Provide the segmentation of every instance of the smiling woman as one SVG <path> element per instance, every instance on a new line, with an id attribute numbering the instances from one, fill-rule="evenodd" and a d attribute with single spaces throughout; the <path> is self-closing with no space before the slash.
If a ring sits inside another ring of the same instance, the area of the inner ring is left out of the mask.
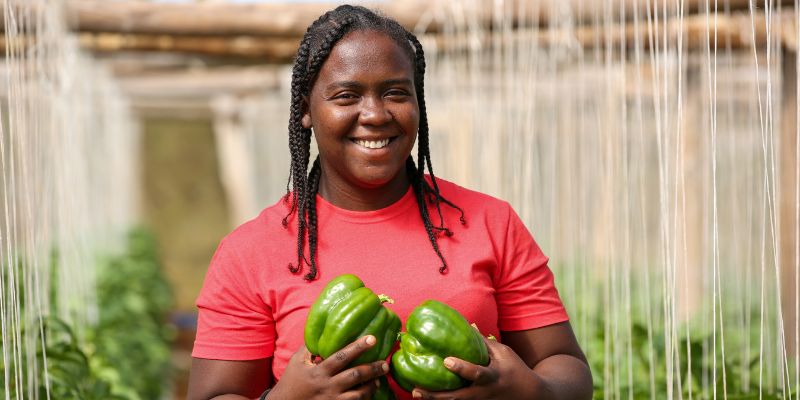
<path id="1" fill-rule="evenodd" d="M 286 196 L 223 239 L 213 259 L 197 302 L 200 311 L 189 390 L 190 399 L 263 397 L 281 399 L 369 399 L 390 367 L 385 360 L 354 366 L 349 364 L 376 343 L 374 336 L 361 337 L 327 359 L 317 362 L 303 344 L 303 326 L 312 302 L 332 277 L 347 273 L 359 275 L 367 286 L 396 300 L 391 307 L 403 321 L 423 300 L 434 299 L 454 307 L 482 332 L 501 339 L 486 342 L 491 363 L 484 367 L 448 356 L 443 365 L 473 384 L 455 391 L 431 392 L 415 387 L 413 397 L 437 399 L 462 398 L 498 399 L 551 398 L 581 399 L 591 397 L 591 376 L 553 282 L 547 259 L 508 203 L 434 177 L 430 153 L 424 91 L 425 60 L 421 43 L 396 22 L 361 7 L 342 6 L 323 15 L 310 26 L 301 43 L 293 68 L 289 136 L 292 163 Z M 308 171 L 312 135 L 316 140 L 320 154 Z M 389 381 L 396 397 L 407 400 L 413 395 Z M 419 151 L 416 164 L 410 153 L 417 139 Z"/>
<path id="2" fill-rule="evenodd" d="M 322 197 L 347 209 L 363 211 L 382 208 L 396 202 L 408 189 L 408 180 L 404 167 L 414 144 L 419 123 L 419 109 L 413 83 L 414 70 L 406 52 L 390 37 L 377 31 L 355 31 L 348 34 L 338 42 L 320 71 L 308 100 L 302 123 L 304 128 L 313 129 L 320 153 L 322 177 L 319 192 Z M 367 199 L 374 204 L 362 203 L 359 199 Z M 377 188 L 381 192 L 370 196 Z"/>

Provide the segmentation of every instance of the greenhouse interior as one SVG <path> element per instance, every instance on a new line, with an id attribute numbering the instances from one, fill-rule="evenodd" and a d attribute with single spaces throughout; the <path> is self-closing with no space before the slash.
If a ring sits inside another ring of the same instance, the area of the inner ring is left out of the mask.
<path id="1" fill-rule="evenodd" d="M 592 371 L 594 399 L 797 399 L 800 382 L 800 92 L 798 56 L 800 9 L 795 0 L 377 0 L 359 3 L 395 19 L 418 37 L 425 50 L 431 160 L 438 177 L 510 202 L 546 254 L 574 332 Z M 0 307 L 2 334 L 2 399 L 185 399 L 198 316 L 195 302 L 217 245 L 229 232 L 287 194 L 290 162 L 288 130 L 293 59 L 308 24 L 343 1 L 121 0 L 2 0 L 0 82 Z"/>

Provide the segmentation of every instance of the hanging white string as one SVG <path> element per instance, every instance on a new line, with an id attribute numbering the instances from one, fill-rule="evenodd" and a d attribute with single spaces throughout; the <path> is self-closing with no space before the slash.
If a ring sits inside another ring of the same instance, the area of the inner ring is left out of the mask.
<path id="1" fill-rule="evenodd" d="M 711 30 L 710 21 L 710 3 L 706 0 L 706 28 L 707 32 L 706 45 L 710 117 L 712 179 L 712 202 L 713 206 L 712 241 L 712 315 L 713 325 L 712 332 L 713 364 L 712 371 L 713 393 L 715 400 L 717 396 L 717 343 L 717 326 L 719 325 L 719 344 L 722 369 L 722 378 L 723 398 L 727 398 L 727 387 L 724 338 L 724 329 L 722 290 L 719 267 L 719 232 L 717 166 L 717 84 L 718 80 L 717 71 L 718 25 L 718 5 L 716 0 L 714 2 L 713 47 L 713 59 L 712 56 L 710 34 Z"/>
<path id="2" fill-rule="evenodd" d="M 119 250 L 127 232 L 134 220 L 138 181 L 135 171 L 138 133 L 125 99 L 108 72 L 79 49 L 77 38 L 67 30 L 61 2 L 50 0 L 9 0 L 2 3 L 6 57 L 0 63 L 0 216 L 0 324 L 1 331 L 5 398 L 37 399 L 43 387 L 46 398 L 50 396 L 47 354 L 45 350 L 43 318 L 52 314 L 70 323 L 77 334 L 98 318 L 94 295 L 94 279 L 98 256 Z M 49 296 L 51 259 L 55 255 L 61 285 L 57 285 L 59 310 L 51 309 Z"/>
<path id="3" fill-rule="evenodd" d="M 765 137 L 765 126 L 761 94 L 760 77 L 760 72 L 756 42 L 755 25 L 754 0 L 749 0 L 748 5 L 750 14 L 751 26 L 751 37 L 755 68 L 754 67 L 757 98 L 759 123 L 762 140 L 762 151 L 766 159 L 766 149 L 763 138 Z M 766 271 L 765 246 L 766 232 L 764 227 L 761 232 L 761 280 L 760 303 L 759 353 L 764 354 L 764 318 Z M 763 395 L 763 384 L 764 374 L 763 357 L 759 357 L 759 400 Z M 766 209 L 768 201 L 768 180 L 764 179 L 764 185 L 765 189 L 763 198 L 764 206 L 762 210 Z"/>

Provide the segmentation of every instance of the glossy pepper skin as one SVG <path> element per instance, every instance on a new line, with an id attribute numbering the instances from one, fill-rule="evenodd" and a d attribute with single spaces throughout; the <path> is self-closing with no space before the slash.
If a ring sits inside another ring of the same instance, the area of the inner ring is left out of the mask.
<path id="1" fill-rule="evenodd" d="M 335 278 L 328 283 L 310 309 L 305 326 L 304 337 L 306 346 L 311 353 L 326 358 L 360 337 L 372 334 L 378 341 L 373 347 L 359 356 L 351 365 L 363 364 L 387 358 L 396 338 L 401 326 L 399 318 L 395 313 L 381 304 L 391 300 L 384 296 L 375 295 L 370 289 L 366 288 L 361 280 L 354 275 L 346 274 Z"/>
<path id="2" fill-rule="evenodd" d="M 453 390 L 467 385 L 470 383 L 444 367 L 443 360 L 450 355 L 472 363 L 485 366 L 489 363 L 488 351 L 482 336 L 477 329 L 473 328 L 460 313 L 446 304 L 430 299 L 413 310 L 406 322 L 406 332 L 400 334 L 400 348 L 393 354 L 391 372 L 394 379 L 404 390 L 411 391 L 416 387 L 434 391 Z"/>

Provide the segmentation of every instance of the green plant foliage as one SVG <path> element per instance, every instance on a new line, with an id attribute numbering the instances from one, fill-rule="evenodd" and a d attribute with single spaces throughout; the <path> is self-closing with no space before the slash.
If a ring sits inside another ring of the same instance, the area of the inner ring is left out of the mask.
<path id="1" fill-rule="evenodd" d="M 135 400 L 160 398 L 171 373 L 170 346 L 175 331 L 166 322 L 172 306 L 172 294 L 159 265 L 153 237 L 144 229 L 132 229 L 129 234 L 127 250 L 122 254 L 101 259 L 98 266 L 97 287 L 97 301 L 99 309 L 99 319 L 95 325 L 86 327 L 78 334 L 73 326 L 54 316 L 42 317 L 42 330 L 37 323 L 27 328 L 35 330 L 36 356 L 29 359 L 24 356 L 13 359 L 8 367 L 0 362 L 0 374 L 5 374 L 6 370 L 20 377 L 9 381 L 10 393 L 4 393 L 5 388 L 0 387 L 0 398 L 16 398 L 19 392 L 25 399 L 29 379 L 35 379 L 39 398 L 46 398 L 49 389 L 50 398 L 69 400 L 120 399 Z M 52 251 L 51 282 L 57 282 L 57 251 Z M 56 309 L 57 287 L 51 286 L 49 290 L 52 311 Z M 26 310 L 19 309 L 24 321 L 38 321 L 36 316 L 27 315 Z M 22 325 L 20 337 L 25 338 L 26 327 Z M 4 282 L 8 282 L 7 269 L 3 269 Z M 21 260 L 15 271 L 23 271 Z M 29 363 L 35 363 L 35 368 L 28 368 Z"/>
<path id="2" fill-rule="evenodd" d="M 99 400 L 104 399 L 126 399 L 126 396 L 122 396 L 113 392 L 112 384 L 98 375 L 96 370 L 92 368 L 90 357 L 85 352 L 83 347 L 70 326 L 57 318 L 49 318 L 45 320 L 47 367 L 45 378 L 49 381 L 50 398 L 67 399 Z M 40 398 L 45 398 L 44 387 L 39 386 Z M 42 357 L 40 352 L 37 357 Z"/>
<path id="3" fill-rule="evenodd" d="M 122 393 L 131 399 L 154 399 L 159 397 L 171 370 L 169 345 L 175 334 L 171 325 L 166 324 L 169 312 L 172 307 L 172 293 L 158 263 L 154 238 L 146 231 L 139 229 L 130 231 L 127 254 L 122 257 L 113 257 L 103 263 L 98 278 L 98 303 L 101 307 L 99 323 L 87 333 L 87 343 L 91 344 L 93 366 L 97 374 L 112 383 L 118 393 Z"/>
<path id="4" fill-rule="evenodd" d="M 674 376 L 668 376 L 666 342 L 663 330 L 653 329 L 648 333 L 647 324 L 632 317 L 630 336 L 630 354 L 628 358 L 628 341 L 621 339 L 606 341 L 606 320 L 597 317 L 589 319 L 593 335 L 581 344 L 587 356 L 594 379 L 594 399 L 668 399 L 668 386 L 672 380 L 672 398 L 699 399 L 723 398 L 740 400 L 755 399 L 766 400 L 796 398 L 796 393 L 785 392 L 765 385 L 759 390 L 759 338 L 758 324 L 752 324 L 749 332 L 731 331 L 725 333 L 725 341 L 728 348 L 723 362 L 720 351 L 714 353 L 714 346 L 720 347 L 718 333 L 715 341 L 714 335 L 697 328 L 691 328 L 687 331 L 684 326 L 675 342 L 678 365 L 673 367 Z M 608 366 L 613 352 L 626 354 L 611 373 L 616 384 L 613 388 L 606 387 Z M 751 349 L 749 360 L 743 360 L 740 351 L 729 350 L 742 348 L 748 342 Z M 751 310 L 752 320 L 758 320 L 759 310 L 755 308 Z M 707 382 L 717 382 L 713 386 Z M 689 325 L 701 325 L 697 322 Z M 749 380 L 743 375 L 748 374 Z"/>

